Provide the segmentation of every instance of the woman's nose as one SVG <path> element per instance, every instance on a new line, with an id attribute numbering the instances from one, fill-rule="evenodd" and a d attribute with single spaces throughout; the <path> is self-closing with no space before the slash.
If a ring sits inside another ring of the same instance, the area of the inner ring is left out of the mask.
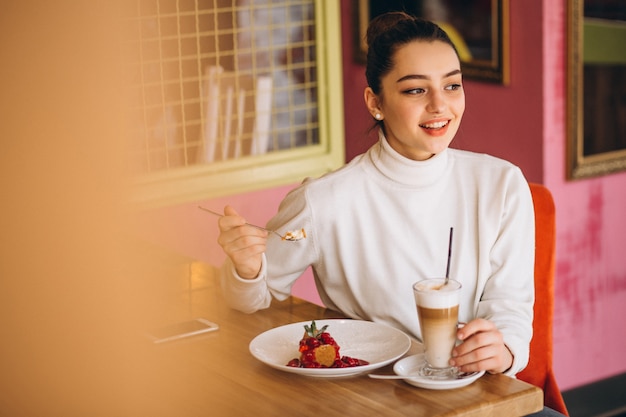
<path id="1" fill-rule="evenodd" d="M 432 92 L 429 101 L 427 105 L 426 110 L 433 113 L 441 113 L 445 109 L 446 105 L 445 99 L 440 92 Z"/>

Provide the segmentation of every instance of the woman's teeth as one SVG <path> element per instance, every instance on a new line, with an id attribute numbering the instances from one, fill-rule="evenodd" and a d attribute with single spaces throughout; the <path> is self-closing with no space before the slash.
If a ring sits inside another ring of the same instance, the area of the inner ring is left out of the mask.
<path id="1" fill-rule="evenodd" d="M 421 127 L 429 129 L 436 129 L 441 128 L 447 125 L 448 123 L 448 121 L 442 121 L 440 122 L 425 124 L 420 125 Z"/>

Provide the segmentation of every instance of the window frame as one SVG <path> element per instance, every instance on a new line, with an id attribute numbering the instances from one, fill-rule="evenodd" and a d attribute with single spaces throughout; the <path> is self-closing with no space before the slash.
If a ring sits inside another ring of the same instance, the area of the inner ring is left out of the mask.
<path id="1" fill-rule="evenodd" d="M 201 164 L 163 170 L 140 175 L 133 178 L 132 195 L 132 202 L 141 208 L 162 207 L 236 194 L 301 182 L 305 177 L 317 177 L 337 168 L 345 163 L 345 143 L 343 95 L 340 7 L 339 2 L 327 2 L 315 0 L 316 57 L 317 61 L 318 92 L 319 143 L 287 150 L 272 151 L 262 155 L 248 156 L 234 160 L 218 161 L 207 164 Z"/>

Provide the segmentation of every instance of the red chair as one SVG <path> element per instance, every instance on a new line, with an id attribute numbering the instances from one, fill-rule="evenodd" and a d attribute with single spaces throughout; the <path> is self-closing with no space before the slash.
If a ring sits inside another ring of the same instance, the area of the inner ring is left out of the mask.
<path id="1" fill-rule="evenodd" d="M 535 299 L 533 329 L 534 333 L 530 345 L 530 358 L 528 366 L 521 372 L 517 374 L 518 379 L 525 381 L 541 388 L 544 393 L 544 405 L 569 416 L 561 393 L 557 385 L 552 367 L 553 357 L 553 336 L 554 296 L 556 233 L 555 208 L 554 201 L 549 190 L 543 185 L 531 183 L 530 186 L 535 212 L 536 251 L 535 256 Z"/>

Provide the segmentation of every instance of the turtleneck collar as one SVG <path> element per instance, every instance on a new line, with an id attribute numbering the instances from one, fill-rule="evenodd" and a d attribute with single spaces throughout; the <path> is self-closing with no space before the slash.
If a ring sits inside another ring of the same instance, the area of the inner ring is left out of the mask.
<path id="1" fill-rule="evenodd" d="M 407 186 L 421 187 L 431 185 L 439 179 L 444 173 L 448 167 L 449 155 L 448 149 L 434 156 L 427 160 L 421 161 L 412 160 L 401 155 L 390 146 L 381 129 L 379 132 L 379 142 L 369 150 L 369 154 L 373 164 L 382 174 L 394 181 Z"/>

